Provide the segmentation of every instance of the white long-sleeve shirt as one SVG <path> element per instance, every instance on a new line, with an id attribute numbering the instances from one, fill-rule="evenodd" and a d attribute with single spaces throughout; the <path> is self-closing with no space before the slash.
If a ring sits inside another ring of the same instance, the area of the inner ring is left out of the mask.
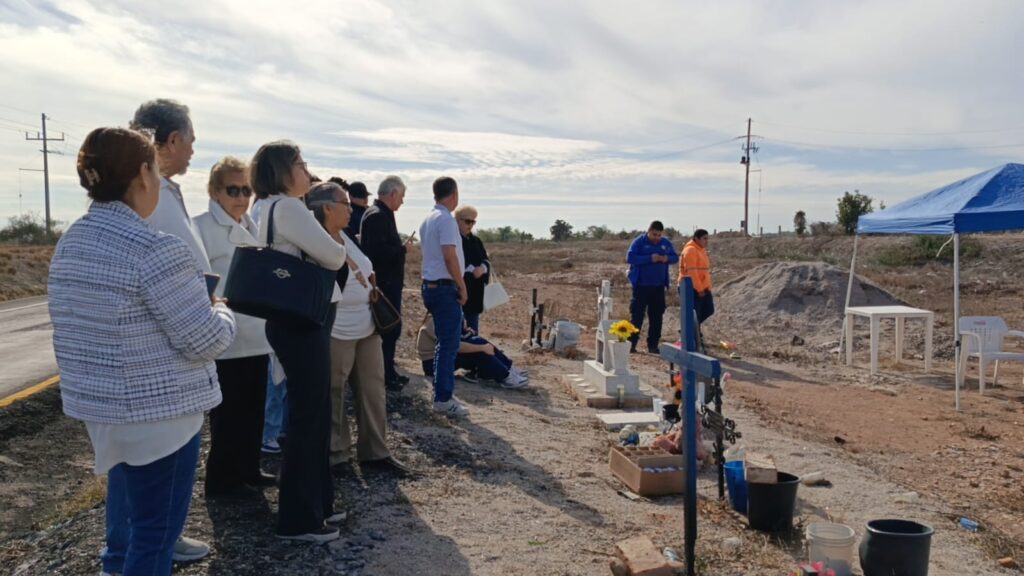
<path id="1" fill-rule="evenodd" d="M 212 273 L 208 256 L 197 230 L 187 212 L 179 185 L 165 177 L 161 177 L 158 206 L 146 221 L 155 230 L 173 235 L 185 241 L 193 255 L 200 270 L 204 273 Z"/>
<path id="2" fill-rule="evenodd" d="M 335 241 L 323 228 L 300 198 L 281 195 L 277 199 L 271 197 L 273 204 L 266 204 L 260 214 L 260 242 L 269 245 L 274 249 L 301 258 L 303 252 L 320 266 L 330 270 L 338 270 L 344 265 L 346 257 L 346 248 Z M 269 219 L 271 207 L 277 205 L 273 212 L 273 242 L 271 246 L 267 241 Z M 341 291 L 335 282 L 332 302 L 341 301 Z"/>

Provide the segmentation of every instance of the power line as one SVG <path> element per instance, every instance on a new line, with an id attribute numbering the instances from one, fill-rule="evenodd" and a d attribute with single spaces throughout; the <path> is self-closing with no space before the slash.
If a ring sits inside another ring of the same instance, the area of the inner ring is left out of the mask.
<path id="1" fill-rule="evenodd" d="M 797 146 L 820 149 L 851 150 L 886 152 L 943 152 L 988 149 L 1024 147 L 1024 143 L 969 146 L 933 147 L 923 148 L 916 148 L 912 147 L 902 148 L 887 148 L 863 146 L 851 145 L 827 145 L 787 140 L 775 138 L 766 138 L 775 142 Z"/>
<path id="2" fill-rule="evenodd" d="M 786 124 L 763 121 L 758 122 L 766 125 L 790 128 L 809 131 L 829 133 L 888 136 L 938 136 L 993 133 L 1020 131 L 1024 131 L 1024 126 L 1020 126 L 994 129 L 974 130 L 942 132 L 898 132 L 876 131 L 845 130 L 799 126 Z"/>

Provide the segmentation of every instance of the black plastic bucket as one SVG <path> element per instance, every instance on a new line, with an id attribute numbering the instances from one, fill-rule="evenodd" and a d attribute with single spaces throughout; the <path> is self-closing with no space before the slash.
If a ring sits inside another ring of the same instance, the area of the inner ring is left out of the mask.
<path id="1" fill-rule="evenodd" d="M 869 521 L 859 549 L 861 566 L 865 576 L 927 576 L 928 570 L 931 538 L 934 531 L 932 527 L 914 521 L 894 519 L 881 519 Z"/>
<path id="2" fill-rule="evenodd" d="M 747 483 L 748 506 L 747 510 L 749 525 L 753 529 L 769 532 L 779 532 L 792 530 L 794 511 L 799 483 L 799 477 L 783 472 L 777 472 L 777 484 Z"/>

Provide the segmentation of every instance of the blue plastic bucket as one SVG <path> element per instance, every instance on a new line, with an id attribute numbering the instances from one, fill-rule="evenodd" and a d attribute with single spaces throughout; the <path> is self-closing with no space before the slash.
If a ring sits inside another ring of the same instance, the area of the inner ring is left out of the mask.
<path id="1" fill-rule="evenodd" d="M 747 513 L 747 483 L 745 479 L 744 461 L 740 460 L 736 461 L 726 462 L 724 466 L 725 477 L 730 501 L 734 510 L 743 514 Z"/>

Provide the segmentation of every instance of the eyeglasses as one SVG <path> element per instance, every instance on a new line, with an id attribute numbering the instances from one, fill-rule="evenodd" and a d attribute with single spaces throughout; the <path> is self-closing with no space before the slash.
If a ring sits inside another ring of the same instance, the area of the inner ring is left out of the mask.
<path id="1" fill-rule="evenodd" d="M 235 198 L 242 196 L 249 198 L 254 193 L 251 187 L 247 185 L 245 186 L 236 186 L 232 185 L 230 186 L 225 186 L 224 190 L 230 197 Z"/>
<path id="2" fill-rule="evenodd" d="M 475 225 L 476 224 L 476 220 L 474 219 L 465 219 L 464 217 L 463 221 L 467 224 L 471 225 Z"/>

